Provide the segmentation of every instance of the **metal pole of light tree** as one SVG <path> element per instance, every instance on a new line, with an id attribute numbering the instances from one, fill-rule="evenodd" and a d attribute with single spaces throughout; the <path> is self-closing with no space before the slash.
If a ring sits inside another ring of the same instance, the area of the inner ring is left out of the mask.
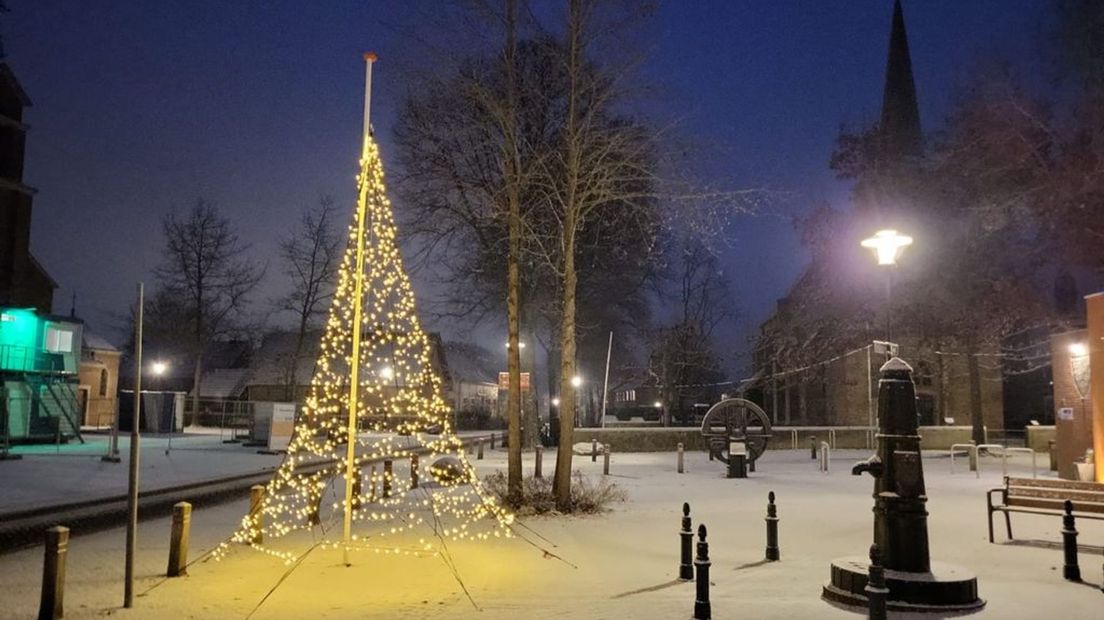
<path id="1" fill-rule="evenodd" d="M 603 386 L 603 391 L 601 416 L 601 421 L 600 425 L 603 429 L 605 425 L 606 412 L 608 395 L 608 385 L 610 365 L 612 349 L 613 331 L 610 331 L 607 352 L 607 356 L 605 368 L 605 376 Z"/>
<path id="2" fill-rule="evenodd" d="M 364 238 L 366 226 L 367 208 L 367 179 L 361 179 L 361 193 L 358 203 L 355 271 L 354 276 L 354 304 L 352 316 L 352 343 L 349 394 L 347 406 L 348 411 L 344 517 L 343 522 L 343 559 L 346 566 L 350 566 L 349 549 L 352 540 L 351 531 L 353 500 L 353 484 L 357 427 L 360 350 L 364 277 L 363 273 L 365 248 Z M 372 53 L 365 53 L 364 58 L 366 63 L 365 76 L 364 133 L 362 151 L 362 159 L 367 158 L 370 138 L 370 94 L 372 65 L 377 57 Z"/>
<path id="3" fill-rule="evenodd" d="M 140 282 L 137 287 L 137 306 L 135 328 L 135 361 L 134 402 L 131 425 L 128 489 L 128 517 L 126 533 L 124 601 L 124 608 L 133 607 L 134 590 L 134 556 L 136 543 L 138 507 L 139 465 L 139 426 L 141 402 L 142 352 L 144 293 L 144 285 Z"/>

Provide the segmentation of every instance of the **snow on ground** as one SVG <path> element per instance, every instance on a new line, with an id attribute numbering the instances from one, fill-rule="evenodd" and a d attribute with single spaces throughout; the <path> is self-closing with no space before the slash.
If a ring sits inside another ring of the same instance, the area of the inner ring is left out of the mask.
<path id="1" fill-rule="evenodd" d="M 833 607 L 819 598 L 834 557 L 864 554 L 871 541 L 871 477 L 851 477 L 849 464 L 869 455 L 868 451 L 834 452 L 832 473 L 820 474 L 807 451 L 769 451 L 749 480 L 723 479 L 723 465 L 699 453 L 687 453 L 687 474 L 677 475 L 672 453 L 613 454 L 612 478 L 630 497 L 608 514 L 593 517 L 527 518 L 519 532 L 564 560 L 560 561 L 520 538 L 449 547 L 456 569 L 475 604 L 470 602 L 442 560 L 357 552 L 351 568 L 343 567 L 339 550 L 313 551 L 256 611 L 253 618 L 486 618 L 670 619 L 692 617 L 694 584 L 676 582 L 681 502 L 690 501 L 695 525 L 703 521 L 709 529 L 714 618 L 859 618 L 861 610 Z M 1104 619 L 1104 595 L 1099 589 L 1102 576 L 1104 522 L 1079 521 L 1083 585 L 1065 582 L 1061 576 L 1062 552 L 1057 548 L 987 543 L 983 490 L 1000 484 L 1000 460 L 988 458 L 980 481 L 961 469 L 951 477 L 946 456 L 925 457 L 932 559 L 963 565 L 978 573 L 980 594 L 989 604 L 975 617 Z M 108 614 L 128 618 L 245 618 L 287 571 L 281 562 L 242 548 L 220 562 L 196 562 L 187 577 L 169 580 L 158 577 L 165 571 L 169 530 L 167 518 L 141 522 L 137 567 L 139 595 L 132 610 L 121 610 L 124 530 L 118 529 L 74 538 L 70 543 L 66 618 L 93 617 Z M 0 556 L 0 618 L 26 618 L 37 611 L 41 563 L 41 548 Z M 230 534 L 247 507 L 244 499 L 196 511 L 192 520 L 193 559 Z M 766 494 L 771 489 L 778 495 L 782 562 L 763 563 Z M 1060 518 L 1013 514 L 1016 538 L 1060 542 Z M 497 449 L 475 463 L 482 474 L 504 466 L 505 453 Z M 602 463 L 576 457 L 576 466 L 588 475 L 600 476 Z M 1011 474 L 1029 475 L 1030 460 L 1017 456 L 1011 461 Z M 551 473 L 555 454 L 546 452 L 545 471 Z"/>

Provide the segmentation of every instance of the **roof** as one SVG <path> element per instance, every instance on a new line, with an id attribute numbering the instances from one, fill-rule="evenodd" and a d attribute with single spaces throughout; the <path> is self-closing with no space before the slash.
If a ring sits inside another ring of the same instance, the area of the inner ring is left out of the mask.
<path id="1" fill-rule="evenodd" d="M 293 332 L 275 332 L 265 336 L 259 348 L 253 354 L 247 385 L 284 385 L 286 381 L 286 374 L 295 351 L 298 334 Z M 322 334 L 321 330 L 310 330 L 305 335 L 303 347 L 295 367 L 294 385 L 310 385 L 319 351 Z"/>
<path id="2" fill-rule="evenodd" d="M 199 396 L 203 398 L 222 399 L 232 399 L 238 397 L 244 389 L 245 381 L 249 373 L 249 369 L 241 368 L 234 368 L 230 369 L 215 369 L 204 373 L 202 377 Z"/>
<path id="3" fill-rule="evenodd" d="M 82 349 L 88 350 L 109 351 L 119 352 L 118 348 L 114 346 L 104 338 L 99 335 L 92 332 L 86 326 L 82 333 Z"/>
<path id="4" fill-rule="evenodd" d="M 453 381 L 470 382 L 497 383 L 498 373 L 503 367 L 502 361 L 485 348 L 471 343 L 461 342 L 444 342 L 442 348 L 449 379 Z"/>
<path id="5" fill-rule="evenodd" d="M 22 87 L 8 64 L 0 62 L 0 80 L 6 82 L 13 92 L 20 100 L 24 107 L 30 107 L 32 103 L 29 97 Z"/>

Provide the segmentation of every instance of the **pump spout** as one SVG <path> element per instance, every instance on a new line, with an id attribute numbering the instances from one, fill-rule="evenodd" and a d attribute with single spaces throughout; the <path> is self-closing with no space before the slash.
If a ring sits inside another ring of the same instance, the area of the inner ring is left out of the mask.
<path id="1" fill-rule="evenodd" d="M 876 478 L 880 478 L 884 470 L 884 466 L 881 460 L 876 454 L 866 460 L 855 464 L 852 469 L 852 475 L 860 475 L 865 472 L 870 474 Z"/>

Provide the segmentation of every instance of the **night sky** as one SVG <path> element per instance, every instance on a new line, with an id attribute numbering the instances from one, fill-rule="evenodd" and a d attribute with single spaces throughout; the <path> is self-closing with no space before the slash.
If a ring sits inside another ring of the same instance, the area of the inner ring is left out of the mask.
<path id="1" fill-rule="evenodd" d="M 173 207 L 185 208 L 199 195 L 214 201 L 238 224 L 260 260 L 273 256 L 278 238 L 320 194 L 332 194 L 351 211 L 361 128 L 362 50 L 378 51 L 372 116 L 388 167 L 392 122 L 404 91 L 402 68 L 432 61 L 419 41 L 404 35 L 433 2 L 172 1 L 107 3 L 10 0 L 11 12 L 0 19 L 8 61 L 31 98 L 25 181 L 37 189 L 31 250 L 59 283 L 54 311 L 68 313 L 71 293 L 78 293 L 78 311 L 97 331 L 113 335 L 113 316 L 123 312 L 139 279 L 151 282 L 150 269 L 160 260 L 160 218 Z M 726 355 L 737 355 L 806 262 L 788 218 L 820 200 L 845 206 L 849 187 L 834 180 L 826 164 L 840 123 L 867 124 L 878 116 L 891 8 L 891 0 L 720 0 L 665 2 L 646 31 L 653 51 L 642 76 L 658 90 L 646 107 L 666 122 L 678 119 L 680 133 L 724 154 L 700 172 L 719 186 L 784 189 L 791 198 L 762 214 L 736 222 L 725 261 L 742 315 L 722 336 Z M 1043 0 L 910 0 L 904 6 L 925 130 L 935 126 L 946 112 L 956 85 L 977 58 L 1000 54 L 1022 64 L 1037 56 Z M 257 306 L 280 293 L 280 267 L 273 257 Z M 429 327 L 457 336 L 459 327 L 429 321 Z"/>

